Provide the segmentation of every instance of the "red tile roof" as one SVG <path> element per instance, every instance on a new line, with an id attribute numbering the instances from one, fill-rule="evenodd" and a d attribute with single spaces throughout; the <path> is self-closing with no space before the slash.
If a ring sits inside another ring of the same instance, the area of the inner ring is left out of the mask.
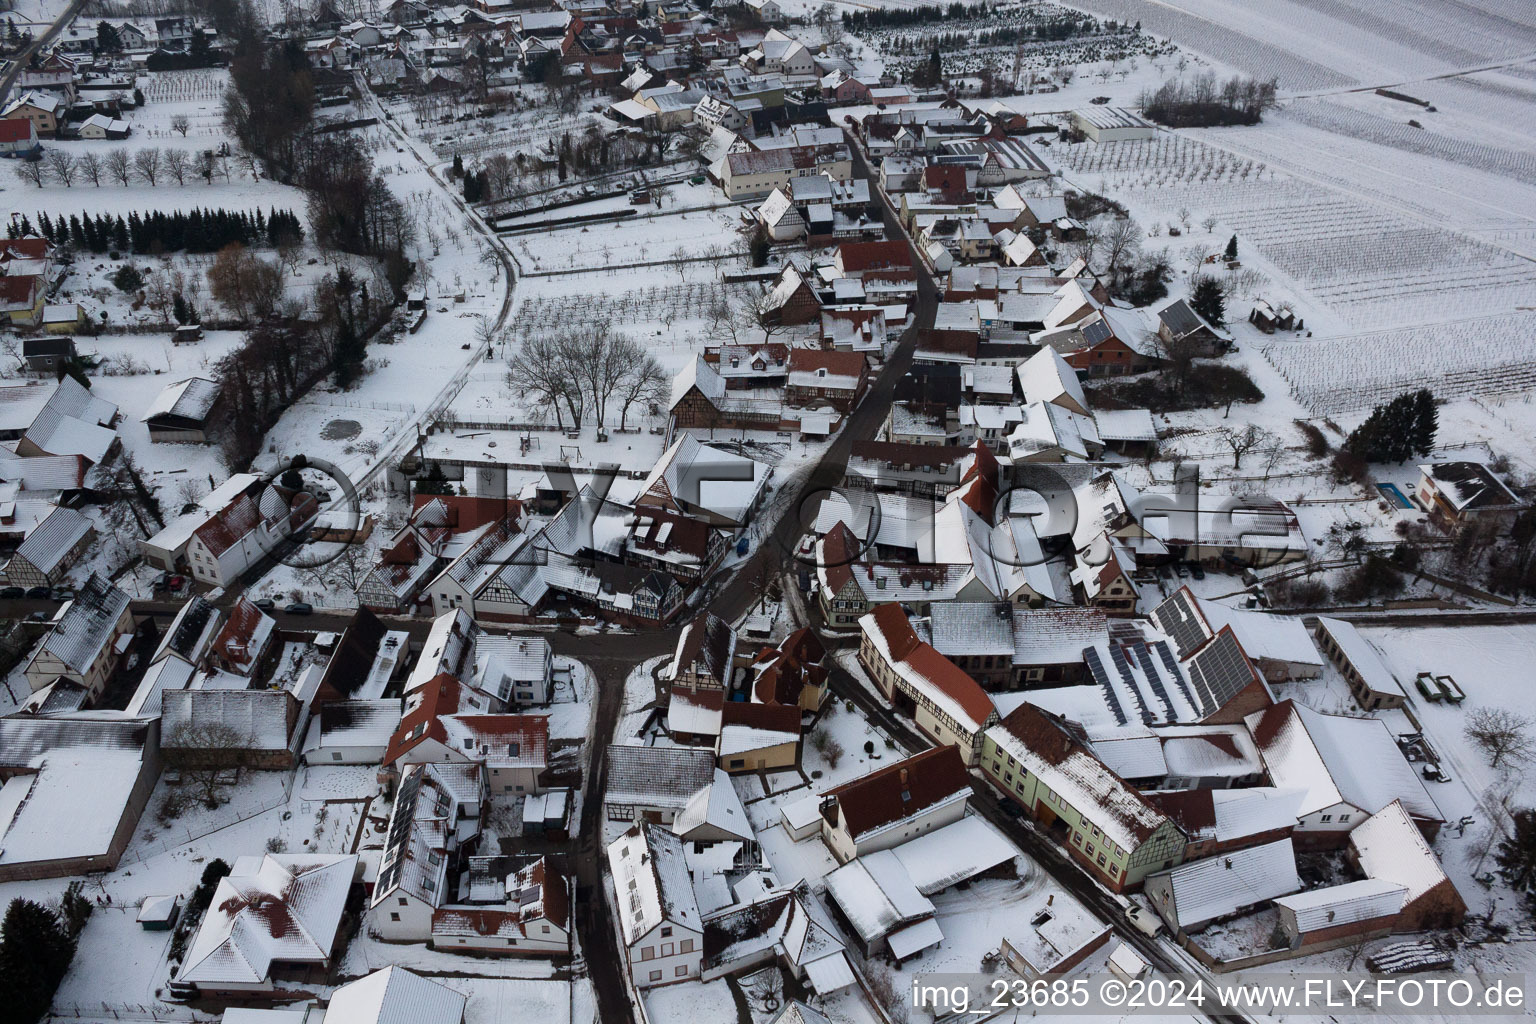
<path id="1" fill-rule="evenodd" d="M 25 118 L 6 118 L 0 121 L 0 143 L 11 143 L 29 140 L 33 137 L 32 121 Z"/>
<path id="2" fill-rule="evenodd" d="M 441 716 L 456 713 L 459 709 L 463 685 L 452 675 L 440 673 L 419 690 L 422 702 L 403 717 L 397 730 L 391 739 L 383 760 L 383 764 L 390 764 L 427 739 L 432 738 L 441 743 L 447 742 L 446 731 L 440 721 Z M 414 735 L 419 725 L 426 726 L 420 735 Z"/>
<path id="3" fill-rule="evenodd" d="M 855 839 L 872 831 L 909 818 L 959 793 L 971 792 L 970 778 L 958 748 L 947 745 L 930 749 L 828 790 L 824 795 L 838 804 L 848 831 Z"/>
<path id="4" fill-rule="evenodd" d="M 913 265 L 911 251 L 907 241 L 850 242 L 838 246 L 839 257 L 844 272 L 859 272 L 874 269 L 909 268 Z"/>

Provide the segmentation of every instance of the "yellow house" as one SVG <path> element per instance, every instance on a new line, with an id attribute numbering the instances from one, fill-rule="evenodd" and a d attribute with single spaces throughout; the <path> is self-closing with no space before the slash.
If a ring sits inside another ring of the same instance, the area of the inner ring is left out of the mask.
<path id="1" fill-rule="evenodd" d="M 65 303 L 44 305 L 41 317 L 42 326 L 46 333 L 72 335 L 77 333 L 86 322 L 83 311 L 78 303 Z"/>
<path id="2" fill-rule="evenodd" d="M 0 310 L 7 314 L 12 326 L 27 327 L 37 326 L 41 322 L 45 301 L 45 291 L 40 277 L 19 275 L 0 277 Z"/>
<path id="3" fill-rule="evenodd" d="M 732 701 L 726 701 L 722 710 L 721 729 L 717 750 L 719 768 L 729 773 L 793 769 L 799 762 L 800 738 L 800 709 L 796 707 Z"/>
<path id="4" fill-rule="evenodd" d="M 61 104 L 57 98 L 43 93 L 27 92 L 5 109 L 2 116 L 6 118 L 26 118 L 32 122 L 39 136 L 52 137 L 56 135 Z"/>

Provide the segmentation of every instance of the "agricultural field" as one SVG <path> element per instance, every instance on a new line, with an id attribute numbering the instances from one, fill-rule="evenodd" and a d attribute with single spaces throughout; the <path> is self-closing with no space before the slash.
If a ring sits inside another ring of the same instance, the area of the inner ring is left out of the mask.
<path id="1" fill-rule="evenodd" d="M 1277 171 L 1271 162 L 1294 159 L 1295 146 L 1264 127 L 1161 136 L 1151 141 L 1059 146 L 1055 150 L 1077 184 L 1117 195 L 1148 219 L 1190 209 L 1196 222 L 1209 215 L 1258 251 L 1294 287 L 1330 310 L 1354 331 L 1411 325 L 1508 310 L 1527 303 L 1536 288 L 1536 267 L 1523 255 L 1460 232 L 1423 212 L 1417 219 L 1388 200 L 1377 202 L 1353 188 Z"/>
<path id="2" fill-rule="evenodd" d="M 1452 6 L 1430 0 L 1406 0 L 1387 9 L 1368 0 L 1270 0 L 1263 4 L 1240 4 L 1214 0 L 1189 0 L 1176 6 L 1133 0 L 1078 0 L 1075 6 L 1105 18 L 1128 21 L 1245 74 L 1277 78 L 1283 91 L 1336 90 L 1371 82 L 1395 82 L 1515 58 L 1536 50 L 1536 12 L 1520 0 L 1481 0 Z"/>
<path id="3" fill-rule="evenodd" d="M 745 250 L 740 210 L 728 206 L 723 208 L 647 214 L 620 221 L 544 230 L 507 237 L 504 241 L 526 271 L 600 270 L 611 266 L 709 257 L 722 265 Z M 689 264 L 677 264 L 674 275 L 681 281 L 689 274 Z M 693 264 L 693 270 L 713 266 L 709 263 Z"/>
<path id="4" fill-rule="evenodd" d="M 1474 319 L 1460 325 L 1458 343 L 1448 343 L 1445 327 L 1433 326 L 1315 340 L 1278 340 L 1262 345 L 1264 353 L 1287 380 L 1295 397 L 1315 415 L 1324 416 L 1364 409 L 1409 390 L 1427 386 L 1441 399 L 1509 392 L 1536 386 L 1536 312 Z"/>

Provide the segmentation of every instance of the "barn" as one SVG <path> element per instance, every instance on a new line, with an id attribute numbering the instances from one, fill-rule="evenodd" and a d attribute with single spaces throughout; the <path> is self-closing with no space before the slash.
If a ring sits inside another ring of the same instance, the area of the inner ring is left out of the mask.
<path id="1" fill-rule="evenodd" d="M 219 384 L 207 378 L 193 377 L 168 385 L 149 407 L 143 418 L 148 427 L 150 439 L 155 442 L 207 443 L 206 426 L 219 396 Z"/>

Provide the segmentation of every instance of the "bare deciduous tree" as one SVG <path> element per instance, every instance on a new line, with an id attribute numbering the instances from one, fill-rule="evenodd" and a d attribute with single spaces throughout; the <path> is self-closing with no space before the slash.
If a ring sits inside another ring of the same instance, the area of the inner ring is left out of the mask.
<path id="1" fill-rule="evenodd" d="M 119 147 L 109 152 L 105 159 L 106 167 L 111 177 L 119 181 L 122 186 L 127 187 L 130 183 L 132 172 L 132 160 L 126 148 Z"/>
<path id="2" fill-rule="evenodd" d="M 184 186 L 188 175 L 192 168 L 191 162 L 186 151 L 178 148 L 172 148 L 165 151 L 164 158 L 164 166 L 166 170 L 179 186 Z"/>
<path id="3" fill-rule="evenodd" d="M 31 183 L 40 188 L 45 184 L 45 167 L 42 160 L 21 159 L 18 163 L 16 170 L 17 176 L 20 180 Z"/>
<path id="4" fill-rule="evenodd" d="M 53 178 L 68 187 L 72 187 L 78 168 L 78 159 L 67 151 L 59 148 L 52 148 L 47 151 L 46 158 L 48 169 Z"/>
<path id="5" fill-rule="evenodd" d="M 1102 236 L 1103 251 L 1107 262 L 1106 269 L 1112 274 L 1119 269 L 1121 263 L 1132 259 L 1140 250 L 1143 231 L 1135 221 L 1129 218 L 1115 219 Z"/>
<path id="6" fill-rule="evenodd" d="M 1489 755 L 1491 766 L 1497 768 L 1503 763 L 1518 763 L 1529 760 L 1536 748 L 1530 735 L 1531 719 L 1511 709 L 1494 706 L 1479 706 L 1468 713 L 1464 735 Z"/>
<path id="7" fill-rule="evenodd" d="M 185 138 L 188 133 L 190 126 L 190 121 L 187 115 L 182 114 L 178 114 L 172 117 L 170 124 L 171 128 Z"/>
<path id="8" fill-rule="evenodd" d="M 1278 438 L 1270 431 L 1256 424 L 1250 423 L 1240 428 L 1223 427 L 1216 431 L 1216 436 L 1227 449 L 1231 451 L 1234 459 L 1233 469 L 1241 469 L 1241 460 L 1247 453 L 1263 446 L 1278 444 Z"/>
<path id="9" fill-rule="evenodd" d="M 183 723 L 173 727 L 162 741 L 161 754 L 167 765 L 180 771 L 184 784 L 193 787 L 207 807 L 216 809 L 222 802 L 221 795 L 222 777 L 229 769 L 237 769 L 249 763 L 250 738 L 232 727 L 217 721 L 200 724 Z"/>
<path id="10" fill-rule="evenodd" d="M 156 185 L 163 165 L 163 153 L 159 147 L 149 147 L 136 151 L 133 155 L 133 167 L 140 179 L 152 187 Z"/>
<path id="11" fill-rule="evenodd" d="M 104 166 L 102 159 L 95 151 L 88 150 L 79 157 L 79 167 L 82 174 L 96 187 L 100 187 Z"/>
<path id="12" fill-rule="evenodd" d="M 525 395 L 555 409 L 558 427 L 564 429 L 563 402 L 572 413 L 575 428 L 579 429 L 584 403 L 578 394 L 581 388 L 567 361 L 566 349 L 556 335 L 540 334 L 526 338 L 510 361 L 505 380 L 511 393 Z"/>

